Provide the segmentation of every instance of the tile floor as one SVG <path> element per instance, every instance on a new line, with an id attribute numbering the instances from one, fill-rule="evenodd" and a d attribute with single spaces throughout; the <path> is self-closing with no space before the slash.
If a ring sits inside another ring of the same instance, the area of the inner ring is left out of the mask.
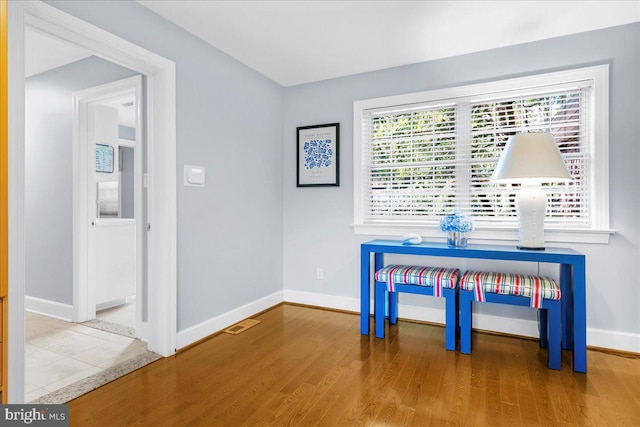
<path id="1" fill-rule="evenodd" d="M 87 327 L 80 324 L 72 323 L 32 313 L 26 311 L 26 340 L 25 355 L 26 361 L 25 402 L 29 402 L 51 392 L 99 372 L 118 363 L 144 353 L 147 349 L 147 345 L 141 341 Z M 116 323 L 127 322 L 127 326 L 135 326 L 135 302 L 126 305 L 98 312 L 98 318 Z"/>
<path id="2" fill-rule="evenodd" d="M 96 317 L 97 319 L 135 328 L 135 296 L 126 297 L 126 304 L 103 310 L 97 312 Z"/>

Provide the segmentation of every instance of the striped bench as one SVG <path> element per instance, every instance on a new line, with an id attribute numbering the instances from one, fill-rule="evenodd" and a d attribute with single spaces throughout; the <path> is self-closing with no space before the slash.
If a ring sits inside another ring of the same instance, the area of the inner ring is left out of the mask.
<path id="1" fill-rule="evenodd" d="M 560 287 L 553 279 L 535 276 L 506 273 L 468 271 L 461 277 L 459 294 L 460 314 L 460 335 L 461 353 L 471 354 L 472 302 L 487 302 L 532 307 L 540 310 L 540 347 L 548 347 L 548 368 L 559 370 L 561 366 L 561 294 Z"/>
<path id="2" fill-rule="evenodd" d="M 398 299 L 396 295 L 400 292 L 440 297 L 444 297 L 446 301 L 445 332 L 445 346 L 447 350 L 455 350 L 456 346 L 457 314 L 457 298 L 458 282 L 460 271 L 456 269 L 400 265 L 389 265 L 375 272 L 375 292 L 374 301 L 376 338 L 384 338 L 385 332 L 385 302 L 388 296 L 389 306 L 389 323 L 394 325 L 397 321 Z"/>

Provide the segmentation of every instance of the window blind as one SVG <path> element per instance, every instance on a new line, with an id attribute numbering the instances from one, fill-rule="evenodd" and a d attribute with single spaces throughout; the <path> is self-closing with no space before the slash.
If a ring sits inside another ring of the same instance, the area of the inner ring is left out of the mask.
<path id="1" fill-rule="evenodd" d="M 589 227 L 589 176 L 591 135 L 589 122 L 591 87 L 587 85 L 565 84 L 471 97 L 364 110 L 362 116 L 362 192 L 363 220 L 367 223 L 418 223 L 435 224 L 445 214 L 459 208 L 472 216 L 478 225 L 516 225 L 515 202 L 518 184 L 499 185 L 489 182 L 494 168 L 509 137 L 518 132 L 550 132 L 554 137 L 573 179 L 570 183 L 550 183 L 542 186 L 548 197 L 547 221 L 549 226 Z"/>
<path id="2" fill-rule="evenodd" d="M 461 194 L 459 206 L 480 221 L 508 223 L 516 221 L 515 206 L 514 202 L 518 184 L 497 185 L 490 182 L 491 175 L 509 137 L 518 132 L 548 132 L 553 135 L 573 179 L 570 183 L 543 183 L 543 190 L 547 193 L 548 201 L 546 222 L 550 225 L 569 223 L 573 226 L 587 226 L 589 216 L 588 167 L 590 140 L 587 123 L 590 88 L 586 87 L 512 97 L 504 99 L 491 99 L 470 103 L 468 107 L 470 111 L 470 188 L 466 194 Z"/>
<path id="3" fill-rule="evenodd" d="M 456 151 L 455 118 L 455 105 L 414 105 L 390 111 L 372 112 L 368 116 L 366 127 L 369 136 L 368 193 L 366 199 L 370 219 L 385 219 L 397 221 L 434 218 L 437 213 L 452 209 L 455 203 Z"/>

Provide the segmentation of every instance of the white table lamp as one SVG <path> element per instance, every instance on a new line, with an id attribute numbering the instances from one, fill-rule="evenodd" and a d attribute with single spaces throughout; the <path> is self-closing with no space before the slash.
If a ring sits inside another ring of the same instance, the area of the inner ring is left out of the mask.
<path id="1" fill-rule="evenodd" d="M 552 135 L 548 133 L 520 133 L 510 137 L 492 176 L 492 181 L 499 183 L 520 183 L 522 187 L 516 196 L 515 203 L 519 226 L 519 249 L 544 249 L 544 221 L 546 212 L 547 198 L 540 185 L 544 182 L 555 182 L 570 181 L 571 177 L 563 160 L 557 145 Z"/>

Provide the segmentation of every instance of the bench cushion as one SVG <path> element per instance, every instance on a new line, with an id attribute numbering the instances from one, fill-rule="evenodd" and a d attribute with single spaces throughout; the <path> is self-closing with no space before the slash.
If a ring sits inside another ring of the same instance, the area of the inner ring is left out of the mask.
<path id="1" fill-rule="evenodd" d="M 481 302 L 485 301 L 485 292 L 526 297 L 531 298 L 531 307 L 538 308 L 542 307 L 542 299 L 561 300 L 561 292 L 560 288 L 554 280 L 550 278 L 517 274 L 492 272 L 466 271 L 462 277 L 460 284 L 460 289 L 468 291 L 474 291 L 476 301 Z"/>
<path id="2" fill-rule="evenodd" d="M 395 292 L 395 284 L 404 284 L 434 287 L 434 296 L 442 297 L 442 288 L 456 288 L 460 273 L 459 269 L 419 266 L 395 265 L 390 265 L 378 270 L 375 274 L 375 280 L 379 282 L 387 282 L 387 291 Z"/>

